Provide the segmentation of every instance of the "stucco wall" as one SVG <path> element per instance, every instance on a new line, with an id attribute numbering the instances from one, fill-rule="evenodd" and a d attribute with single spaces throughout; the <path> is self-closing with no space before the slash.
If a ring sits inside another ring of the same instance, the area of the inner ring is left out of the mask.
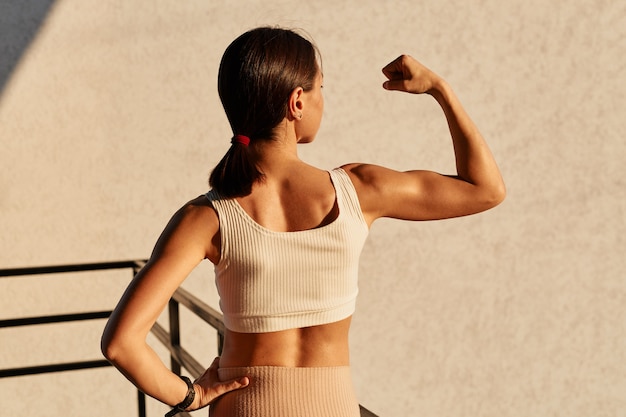
<path id="1" fill-rule="evenodd" d="M 360 401 L 381 416 L 626 416 L 626 268 L 625 125 L 626 4 L 615 1 L 369 1 L 212 1 L 31 1 L 0 2 L 0 268 L 147 257 L 164 224 L 181 204 L 205 191 L 208 172 L 226 150 L 230 133 L 215 89 L 218 61 L 228 42 L 245 30 L 265 23 L 305 28 L 323 50 L 326 109 L 317 142 L 300 148 L 304 159 L 325 168 L 359 160 L 403 169 L 422 168 L 452 173 L 454 166 L 445 120 L 433 99 L 382 91 L 381 67 L 401 53 L 410 53 L 448 79 L 492 146 L 509 189 L 506 201 L 494 210 L 472 217 L 421 224 L 385 220 L 375 223 L 362 258 L 359 301 L 351 335 L 353 371 Z M 135 395 L 123 378 L 111 369 L 0 380 L 2 415 L 83 416 L 132 415 Z M 94 275 L 89 278 L 67 276 L 54 283 L 44 279 L 0 280 L 0 318 L 113 306 L 129 277 L 122 274 Z M 97 358 L 102 322 L 59 328 L 0 331 L 0 368 L 57 359 Z M 214 353 L 212 338 L 192 320 L 183 330 L 195 351 L 208 362 Z M 204 265 L 184 284 L 213 305 L 217 304 L 209 265 Z M 152 404 L 154 416 L 164 408 Z"/>

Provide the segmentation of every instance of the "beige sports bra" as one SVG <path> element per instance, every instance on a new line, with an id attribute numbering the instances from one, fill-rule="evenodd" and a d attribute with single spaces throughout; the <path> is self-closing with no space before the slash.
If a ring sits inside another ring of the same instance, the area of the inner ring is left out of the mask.
<path id="1" fill-rule="evenodd" d="M 258 333 L 313 326 L 338 321 L 353 314 L 358 290 L 358 266 L 360 254 L 368 234 L 368 227 L 361 211 L 357 195 L 351 180 L 343 169 L 337 168 L 329 172 L 335 190 L 339 214 L 333 222 L 315 229 L 291 232 L 276 232 L 263 227 L 252 219 L 243 209 L 235 199 L 222 199 L 214 190 L 206 194 L 219 216 L 221 241 L 221 260 L 215 267 L 215 278 L 225 325 L 229 330 L 247 333 Z"/>

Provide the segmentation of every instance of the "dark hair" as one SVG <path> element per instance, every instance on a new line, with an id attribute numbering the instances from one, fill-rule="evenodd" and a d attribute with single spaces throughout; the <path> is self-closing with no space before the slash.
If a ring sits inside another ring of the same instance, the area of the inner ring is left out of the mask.
<path id="1" fill-rule="evenodd" d="M 258 140 L 272 140 L 276 126 L 287 116 L 290 95 L 295 88 L 301 87 L 306 91 L 311 90 L 316 76 L 319 70 L 319 56 L 317 48 L 311 42 L 292 30 L 270 27 L 261 27 L 247 32 L 237 38 L 228 46 L 221 60 L 218 77 L 218 93 L 234 135 L 245 135 L 251 139 L 251 146 Z M 239 143 L 233 143 L 228 151 L 211 173 L 209 183 L 214 190 L 224 197 L 236 197 L 250 194 L 253 184 L 263 178 L 263 173 L 258 169 L 249 146 Z"/>

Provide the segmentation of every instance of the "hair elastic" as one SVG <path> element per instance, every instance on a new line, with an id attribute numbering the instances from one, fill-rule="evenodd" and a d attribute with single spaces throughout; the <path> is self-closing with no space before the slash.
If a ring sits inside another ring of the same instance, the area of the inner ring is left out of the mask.
<path id="1" fill-rule="evenodd" d="M 248 146 L 250 142 L 250 138 L 244 135 L 236 135 L 232 138 L 231 143 L 237 143 L 241 144 L 245 146 Z"/>

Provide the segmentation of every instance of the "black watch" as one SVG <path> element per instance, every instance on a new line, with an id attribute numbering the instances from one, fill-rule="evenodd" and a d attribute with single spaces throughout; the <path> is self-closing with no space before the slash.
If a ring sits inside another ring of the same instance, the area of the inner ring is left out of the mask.
<path id="1" fill-rule="evenodd" d="M 187 384 L 188 390 L 186 396 L 182 402 L 177 405 L 169 412 L 164 417 L 171 417 L 181 412 L 186 410 L 193 402 L 195 398 L 195 390 L 191 381 L 188 377 L 184 376 L 179 377 Z"/>

